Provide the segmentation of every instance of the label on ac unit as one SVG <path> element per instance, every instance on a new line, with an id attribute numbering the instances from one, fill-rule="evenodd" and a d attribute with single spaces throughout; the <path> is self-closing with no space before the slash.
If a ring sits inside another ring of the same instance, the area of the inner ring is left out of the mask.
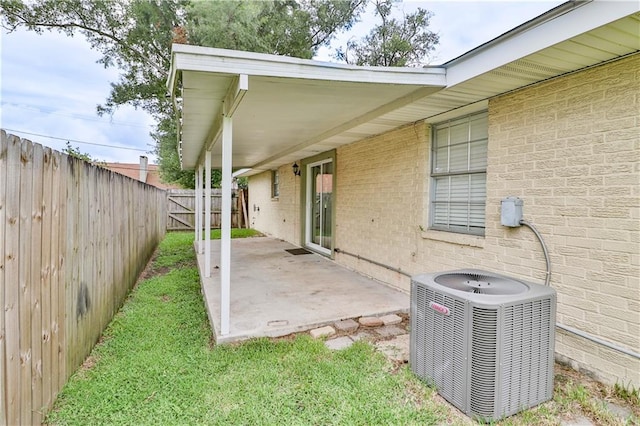
<path id="1" fill-rule="evenodd" d="M 432 301 L 433 302 L 429 302 L 429 307 L 436 311 L 437 312 L 442 314 L 446 316 L 450 316 L 450 311 L 448 307 L 442 305 Z"/>

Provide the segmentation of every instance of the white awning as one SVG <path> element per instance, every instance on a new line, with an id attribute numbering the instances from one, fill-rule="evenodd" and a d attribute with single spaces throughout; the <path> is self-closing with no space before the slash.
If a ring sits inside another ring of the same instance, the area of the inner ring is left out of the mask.
<path id="1" fill-rule="evenodd" d="M 213 145 L 213 168 L 220 166 L 220 145 L 215 139 L 220 127 L 223 100 L 237 75 L 247 75 L 249 88 L 234 116 L 233 167 L 265 170 L 388 130 L 403 124 L 404 120 L 375 121 L 378 117 L 442 89 L 445 85 L 445 70 L 441 68 L 390 68 L 358 67 L 278 56 L 174 44 L 171 84 L 182 84 L 177 93 L 182 95 L 181 152 L 183 169 L 193 169 L 202 159 L 203 148 Z"/>

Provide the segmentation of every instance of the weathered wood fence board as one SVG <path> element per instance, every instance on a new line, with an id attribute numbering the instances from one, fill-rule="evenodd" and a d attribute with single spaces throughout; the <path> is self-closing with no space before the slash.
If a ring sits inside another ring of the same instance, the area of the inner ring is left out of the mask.
<path id="1" fill-rule="evenodd" d="M 0 424 L 40 424 L 67 379 L 84 360 L 121 304 L 166 231 L 166 195 L 164 191 L 3 132 L 0 138 L 0 309 Z"/>
<path id="2" fill-rule="evenodd" d="M 5 316 L 2 311 L 5 309 L 5 291 L 6 285 L 5 276 L 6 262 L 4 241 L 0 239 L 0 310 L 0 349 L 0 419 L 5 425 L 7 422 L 7 408 L 6 403 L 7 397 L 7 393 L 6 378 L 7 380 L 5 359 L 6 349 L 6 336 Z M 7 146 L 8 140 L 4 137 L 0 137 L 0 234 L 6 238 L 5 224 L 6 222 L 6 185 L 8 169 Z"/>
<path id="3" fill-rule="evenodd" d="M 9 139 L 8 144 L 6 174 L 6 193 L 4 238 L 0 241 L 4 241 L 5 249 L 4 265 L 5 277 L 5 283 L 4 287 L 5 297 L 4 313 L 5 319 L 5 382 L 6 412 L 8 420 L 13 418 L 20 419 L 21 412 L 20 408 L 21 384 L 20 380 L 19 327 L 19 277 L 18 253 L 19 247 L 19 194 L 20 172 L 20 146 L 19 141 Z"/>
<path id="4" fill-rule="evenodd" d="M 180 190 L 173 189 L 167 191 L 167 230 L 195 230 L 195 200 L 196 202 L 195 190 Z M 242 197 L 246 197 L 246 190 L 235 190 L 232 196 L 232 205 L 231 226 L 235 228 L 242 228 L 247 226 L 242 211 Z M 211 228 L 221 228 L 221 223 L 222 193 L 221 189 L 213 188 L 211 196 Z M 204 189 L 202 205 L 204 205 Z M 201 223 L 204 223 L 204 215 Z"/>

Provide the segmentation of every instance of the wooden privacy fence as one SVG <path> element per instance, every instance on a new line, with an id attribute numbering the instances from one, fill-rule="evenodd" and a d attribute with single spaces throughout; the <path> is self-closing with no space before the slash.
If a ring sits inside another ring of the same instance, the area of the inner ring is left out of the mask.
<path id="1" fill-rule="evenodd" d="M 195 230 L 195 190 L 186 190 L 172 189 L 167 191 L 167 230 Z M 232 202 L 231 226 L 235 228 L 242 228 L 247 226 L 247 212 L 246 207 L 247 197 L 246 190 L 241 189 L 233 191 Z M 216 188 L 211 190 L 211 228 L 221 228 L 221 211 L 222 193 L 221 189 Z"/>
<path id="2" fill-rule="evenodd" d="M 0 322 L 0 424 L 40 424 L 63 385 L 88 354 L 118 309 L 163 236 L 166 228 L 166 196 L 164 191 L 1 131 L 0 146 Z"/>

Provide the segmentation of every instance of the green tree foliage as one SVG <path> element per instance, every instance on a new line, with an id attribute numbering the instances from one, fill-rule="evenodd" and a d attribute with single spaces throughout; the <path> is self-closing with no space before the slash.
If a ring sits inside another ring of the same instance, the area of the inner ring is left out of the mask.
<path id="1" fill-rule="evenodd" d="M 425 64 L 429 53 L 433 51 L 439 40 L 439 36 L 435 33 L 428 30 L 430 20 L 433 14 L 419 7 L 414 13 L 405 16 L 400 20 L 393 17 L 394 6 L 395 0 L 376 0 L 374 3 L 376 16 L 380 19 L 381 23 L 377 25 L 363 38 L 359 40 L 350 40 L 344 50 L 341 48 L 336 51 L 336 58 L 351 64 L 375 66 L 420 66 Z"/>
<path id="2" fill-rule="evenodd" d="M 121 70 L 120 80 L 112 84 L 112 90 L 104 105 L 98 106 L 98 113 L 109 113 L 119 106 L 126 103 L 142 108 L 157 117 L 165 114 L 170 105 L 166 97 L 165 81 L 170 61 L 170 48 L 173 36 L 172 30 L 181 23 L 179 15 L 187 4 L 187 0 L 36 0 L 32 1 L 12 0 L 0 0 L 0 7 L 2 11 L 2 26 L 10 31 L 21 26 L 41 34 L 44 30 L 56 30 L 70 36 L 81 34 L 87 39 L 93 49 L 102 53 L 102 58 L 98 61 L 106 67 L 114 66 Z"/>
<path id="3" fill-rule="evenodd" d="M 174 131 L 167 130 L 174 124 L 172 108 L 166 94 L 165 84 L 170 64 L 170 50 L 172 42 L 311 58 L 320 46 L 326 45 L 337 32 L 351 27 L 361 12 L 366 0 L 199 1 L 178 0 L 0 0 L 2 26 L 10 31 L 22 27 L 41 33 L 45 30 L 56 30 L 71 36 L 78 34 L 84 35 L 94 49 L 102 53 L 101 63 L 106 67 L 115 66 L 122 71 L 119 80 L 113 83 L 111 91 L 105 103 L 97 107 L 98 114 L 111 113 L 120 105 L 128 104 L 144 109 L 156 118 L 158 125 L 152 135 L 155 140 L 163 179 L 185 184 L 193 181 L 193 172 L 180 171 L 177 155 L 177 139 Z"/>
<path id="4" fill-rule="evenodd" d="M 156 142 L 156 151 L 164 180 L 193 186 L 194 171 L 181 171 L 179 163 L 174 113 L 165 85 L 170 65 L 171 44 L 175 42 L 214 47 L 284 55 L 311 59 L 320 47 L 328 45 L 337 33 L 350 29 L 367 6 L 367 0 L 283 0 L 261 1 L 135 0 L 0 0 L 1 26 L 10 31 L 21 27 L 41 33 L 45 30 L 56 30 L 71 36 L 81 33 L 95 50 L 102 54 L 100 61 L 105 67 L 116 67 L 121 70 L 119 81 L 111 83 L 112 89 L 104 104 L 96 106 L 99 114 L 111 114 L 119 105 L 128 104 L 145 110 L 157 120 L 157 126 L 152 136 Z M 437 42 L 436 34 L 426 39 L 429 13 L 423 11 L 407 17 L 403 24 L 390 18 L 390 1 L 377 1 L 378 14 L 384 21 L 380 27 L 396 35 L 385 33 L 370 39 L 372 46 L 377 42 L 388 51 L 389 40 L 394 40 L 393 46 L 401 45 L 407 59 L 403 62 L 388 53 L 353 62 L 374 65 L 405 65 L 421 59 Z M 342 59 L 352 62 L 351 58 L 365 57 L 365 50 L 352 43 Z M 214 184 L 219 183 L 219 173 L 215 173 Z M 405 53 L 412 49 L 417 52 L 412 56 Z M 408 40 L 408 47 L 400 42 L 404 39 Z M 425 47 L 418 46 L 424 41 Z"/>
<path id="5" fill-rule="evenodd" d="M 185 22 L 189 44 L 290 56 L 311 59 L 320 47 L 328 44 L 337 32 L 350 29 L 366 5 L 366 0 L 283 0 L 281 1 L 196 1 L 188 5 Z"/>
<path id="6" fill-rule="evenodd" d="M 80 159 L 90 163 L 94 163 L 94 159 L 87 153 L 83 153 L 81 152 L 79 147 L 73 147 L 68 140 L 66 143 L 66 147 L 62 149 L 62 152 L 72 157 Z"/>
<path id="7" fill-rule="evenodd" d="M 180 184 L 185 188 L 195 188 L 195 173 L 192 171 L 185 171 L 181 169 L 177 146 L 177 127 L 173 118 L 168 118 L 163 118 L 157 123 L 156 130 L 152 133 L 152 137 L 159 142 L 156 144 L 155 153 L 161 161 L 160 163 L 163 180 Z M 221 181 L 221 172 L 218 170 L 212 170 L 212 184 L 217 187 Z"/>

